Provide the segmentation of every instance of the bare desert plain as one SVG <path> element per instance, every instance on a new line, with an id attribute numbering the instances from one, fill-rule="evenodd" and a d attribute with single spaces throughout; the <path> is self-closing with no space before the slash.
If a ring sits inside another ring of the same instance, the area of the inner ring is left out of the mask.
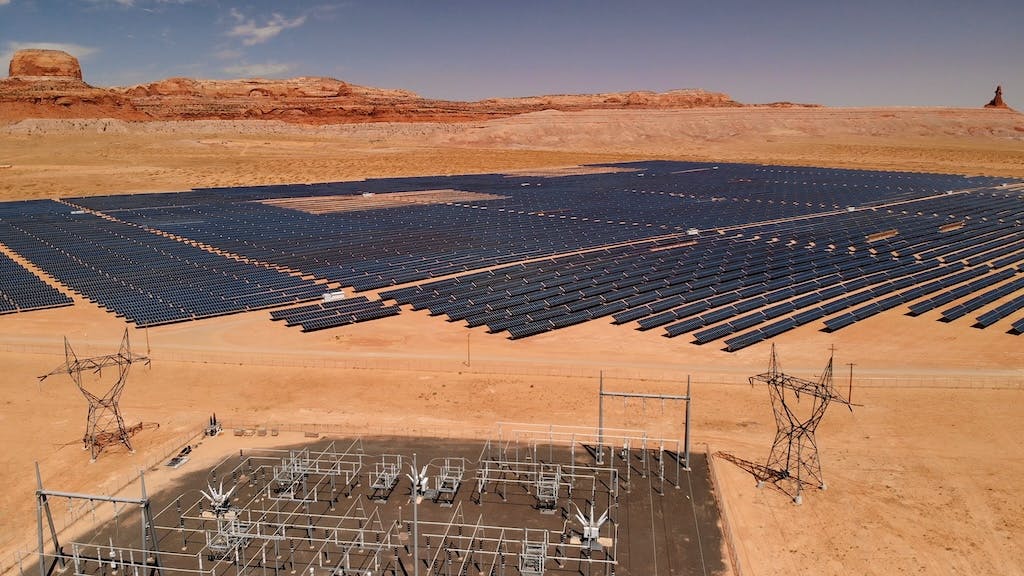
<path id="1" fill-rule="evenodd" d="M 466 438 L 485 438 L 497 421 L 596 425 L 598 375 L 603 370 L 606 384 L 635 391 L 681 392 L 689 374 L 693 380 L 695 448 L 762 462 L 776 432 L 767 390 L 745 379 L 768 368 L 769 342 L 730 353 L 598 321 L 515 341 L 412 311 L 380 321 L 305 334 L 269 321 L 266 310 L 129 332 L 137 351 L 149 352 L 153 364 L 134 367 L 121 405 L 128 421 L 160 424 L 135 435 L 136 454 L 112 448 L 92 464 L 80 447 L 86 404 L 67 377 L 35 379 L 63 362 L 63 336 L 83 355 L 113 353 L 127 324 L 75 294 L 75 306 L 0 317 L 2 474 L 5 489 L 0 494 L 0 568 L 16 574 L 18 553 L 30 550 L 35 538 L 34 460 L 39 462 L 47 487 L 83 492 L 112 491 L 188 442 L 214 412 L 231 426 L 319 425 L 335 434 L 405 434 Z M 702 160 L 1024 177 L 1024 116 L 1008 110 L 750 108 L 541 112 L 494 120 L 462 123 L 394 123 L 304 126 L 268 121 L 127 122 L 118 120 L 20 120 L 0 124 L 0 201 L 274 183 L 318 182 L 394 176 L 557 170 L 582 164 L 652 159 Z M 809 492 L 800 506 L 772 488 L 757 489 L 751 476 L 723 459 L 714 460 L 733 572 L 747 576 L 853 574 L 1024 575 L 1024 337 L 937 321 L 937 311 L 914 319 L 894 310 L 828 335 L 806 325 L 775 338 L 784 370 L 809 379 L 820 374 L 834 346 L 837 381 L 845 392 L 851 363 L 853 412 L 833 406 L 817 432 L 828 490 Z M 186 468 L 197 469 L 243 447 L 302 441 L 302 436 L 221 438 L 204 441 Z M 151 492 L 189 470 L 160 469 L 147 474 Z M 657 413 L 653 425 L 667 430 L 673 419 Z"/>

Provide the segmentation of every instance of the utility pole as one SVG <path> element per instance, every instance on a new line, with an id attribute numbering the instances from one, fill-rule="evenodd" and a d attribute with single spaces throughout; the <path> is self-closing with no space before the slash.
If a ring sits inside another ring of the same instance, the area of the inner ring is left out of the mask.
<path id="1" fill-rule="evenodd" d="M 852 387 L 853 367 L 856 365 L 853 363 L 846 363 L 849 367 L 849 371 L 848 392 L 847 401 L 850 403 L 852 395 Z"/>
<path id="2" fill-rule="evenodd" d="M 603 370 L 599 372 L 599 410 L 598 433 L 598 442 L 596 460 L 596 465 L 603 465 L 603 401 L 604 397 L 603 378 Z"/>
<path id="3" fill-rule="evenodd" d="M 412 488 L 413 506 L 413 549 L 414 575 L 419 576 L 419 548 L 418 511 L 419 501 L 418 486 L 414 483 Z M 415 477 L 417 468 L 416 453 L 413 453 L 412 458 L 413 473 Z"/>

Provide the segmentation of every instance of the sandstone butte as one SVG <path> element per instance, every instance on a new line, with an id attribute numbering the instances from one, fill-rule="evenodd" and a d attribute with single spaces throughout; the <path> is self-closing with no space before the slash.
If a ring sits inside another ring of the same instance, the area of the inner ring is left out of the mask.
<path id="1" fill-rule="evenodd" d="M 388 121 L 458 121 L 488 119 L 544 110 L 572 111 L 602 109 L 673 109 L 703 107 L 743 107 L 725 94 L 696 89 L 678 90 L 659 93 L 643 91 L 578 95 L 555 95 L 517 98 L 500 98 L 469 102 L 427 99 L 405 90 L 365 87 L 330 78 L 304 77 L 282 80 L 251 79 L 235 80 L 203 80 L 172 78 L 138 86 L 102 88 L 84 83 L 79 60 L 65 52 L 50 50 L 21 50 L 12 57 L 8 78 L 0 80 L 0 119 L 13 120 L 24 118 L 113 118 L 127 120 L 235 119 L 272 119 L 312 124 Z M 789 103 L 778 103 L 773 106 L 795 106 Z"/>

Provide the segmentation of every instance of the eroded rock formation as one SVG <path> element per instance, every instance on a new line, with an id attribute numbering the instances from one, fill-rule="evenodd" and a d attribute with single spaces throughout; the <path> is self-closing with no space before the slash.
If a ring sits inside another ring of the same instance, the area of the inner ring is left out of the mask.
<path id="1" fill-rule="evenodd" d="M 9 76 L 14 77 L 45 78 L 56 78 L 83 81 L 82 73 L 79 61 L 73 56 L 65 52 L 56 50 L 29 49 L 16 52 L 12 58 L 9 68 Z"/>
<path id="2" fill-rule="evenodd" d="M 66 118 L 111 117 L 125 119 L 145 119 L 144 115 L 137 111 L 127 99 L 110 90 L 93 87 L 84 82 L 79 60 L 64 51 L 31 49 L 15 52 L 9 67 L 10 78 L 0 80 L 0 118 L 23 118 L 32 117 Z"/>
<path id="3" fill-rule="evenodd" d="M 678 90 L 660 93 L 642 91 L 580 95 L 557 95 L 517 98 L 501 98 L 470 102 L 426 99 L 406 90 L 382 89 L 355 85 L 331 78 L 305 77 L 282 80 L 247 79 L 241 80 L 197 80 L 186 78 L 173 78 L 131 87 L 97 88 L 84 83 L 78 59 L 63 52 L 48 50 L 24 50 L 15 54 L 10 67 L 10 78 L 0 81 L 0 116 L 11 119 L 28 117 L 87 118 L 106 117 L 131 120 L 230 119 L 266 118 L 313 124 L 377 121 L 454 121 L 488 119 L 544 110 L 573 111 L 600 109 L 665 109 L 742 106 L 725 94 L 698 90 Z"/>
<path id="4" fill-rule="evenodd" d="M 997 85 L 993 99 L 989 103 L 984 106 L 987 108 L 1010 108 L 1004 101 L 1002 97 L 1002 90 L 1001 85 Z"/>

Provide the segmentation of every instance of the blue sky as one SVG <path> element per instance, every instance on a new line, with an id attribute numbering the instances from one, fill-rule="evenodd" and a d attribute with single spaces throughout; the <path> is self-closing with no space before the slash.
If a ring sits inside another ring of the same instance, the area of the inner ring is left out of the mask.
<path id="1" fill-rule="evenodd" d="M 14 50 L 27 47 L 62 48 L 80 57 L 86 81 L 97 86 L 130 85 L 176 76 L 211 78 L 329 76 L 357 84 L 412 90 L 426 97 L 462 100 L 544 94 L 697 88 L 726 92 L 741 102 L 758 103 L 785 100 L 840 106 L 909 105 L 978 106 L 990 98 L 995 85 L 1001 82 L 1009 104 L 1024 107 L 1024 0 L 853 1 L 807 0 L 779 1 L 595 0 L 355 0 L 339 2 L 297 0 L 293 2 L 207 0 L 0 0 L 0 55 L 6 63 Z"/>

